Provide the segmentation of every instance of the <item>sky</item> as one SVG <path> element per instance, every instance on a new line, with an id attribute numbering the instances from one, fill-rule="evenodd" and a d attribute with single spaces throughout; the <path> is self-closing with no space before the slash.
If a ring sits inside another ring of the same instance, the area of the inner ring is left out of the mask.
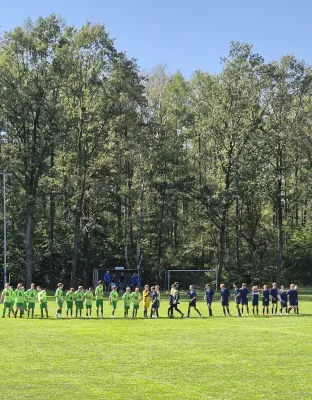
<path id="1" fill-rule="evenodd" d="M 306 0 L 155 0 L 0 0 L 0 28 L 2 32 L 23 24 L 24 20 L 29 17 L 33 19 L 55 13 L 63 17 L 68 25 L 79 27 L 88 20 L 94 23 L 104 23 L 111 37 L 115 38 L 115 45 L 118 50 L 127 52 L 128 57 L 136 58 L 139 66 L 146 72 L 161 64 L 165 65 L 168 72 L 181 71 L 188 79 L 196 69 L 216 74 L 221 68 L 220 59 L 228 54 L 231 41 L 246 42 L 253 45 L 254 51 L 261 54 L 267 61 L 276 60 L 287 54 L 293 54 L 299 59 L 304 59 L 308 64 L 312 64 L 311 40 L 312 34 L 312 0 Z"/>

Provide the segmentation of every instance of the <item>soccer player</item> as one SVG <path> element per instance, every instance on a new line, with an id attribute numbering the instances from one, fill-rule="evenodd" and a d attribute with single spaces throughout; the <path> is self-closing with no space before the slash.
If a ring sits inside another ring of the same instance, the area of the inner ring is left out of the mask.
<path id="1" fill-rule="evenodd" d="M 25 295 L 28 302 L 28 319 L 30 316 L 30 309 L 31 311 L 31 318 L 34 318 L 34 316 L 35 302 L 37 298 L 37 293 L 36 288 L 34 283 L 32 283 L 30 289 L 26 291 Z"/>
<path id="2" fill-rule="evenodd" d="M 114 284 L 113 289 L 110 294 L 110 304 L 112 307 L 112 311 L 111 318 L 114 318 L 115 316 L 115 311 L 117 307 L 118 297 L 118 293 L 116 284 L 115 286 Z"/>
<path id="3" fill-rule="evenodd" d="M 8 283 L 7 282 L 3 291 L 2 290 L 1 298 L 3 302 L 3 311 L 2 318 L 5 318 L 5 314 L 7 309 L 8 309 L 8 316 L 9 318 L 12 310 L 13 312 L 13 292 L 10 288 L 10 284 Z"/>
<path id="4" fill-rule="evenodd" d="M 280 315 L 283 315 L 283 308 L 286 308 L 286 310 L 285 314 L 287 315 L 287 293 L 284 289 L 284 286 L 281 286 L 279 293 L 280 303 Z"/>
<path id="5" fill-rule="evenodd" d="M 61 318 L 62 316 L 63 298 L 63 289 L 64 285 L 62 283 L 58 283 L 57 285 L 57 289 L 56 290 L 55 295 L 57 306 L 56 318 Z"/>
<path id="6" fill-rule="evenodd" d="M 240 305 L 241 301 L 241 297 L 240 290 L 238 284 L 235 283 L 234 286 L 234 297 L 237 310 L 237 316 L 239 317 L 241 316 Z"/>
<path id="7" fill-rule="evenodd" d="M 273 283 L 270 291 L 272 306 L 272 315 L 275 314 L 277 314 L 278 304 L 278 295 L 277 284 L 275 283 Z"/>
<path id="8" fill-rule="evenodd" d="M 209 284 L 206 284 L 205 288 L 206 288 L 205 292 L 204 301 L 205 299 L 207 304 L 208 310 L 208 316 L 212 316 L 212 303 L 214 294 L 214 290 L 211 288 Z"/>
<path id="9" fill-rule="evenodd" d="M 226 288 L 224 284 L 220 284 L 221 306 L 222 304 L 223 311 L 223 315 L 226 316 L 226 310 L 228 315 L 232 315 L 230 314 L 229 305 L 230 293 L 228 289 Z"/>
<path id="10" fill-rule="evenodd" d="M 199 310 L 197 309 L 196 304 L 196 292 L 194 289 L 194 285 L 190 285 L 189 287 L 189 291 L 187 295 L 189 296 L 188 314 L 187 316 L 189 319 L 190 315 L 190 311 L 192 307 L 193 307 L 198 314 L 199 319 L 201 316 L 201 314 Z"/>
<path id="11" fill-rule="evenodd" d="M 244 312 L 244 306 L 246 307 L 247 315 L 248 317 L 249 315 L 248 297 L 249 291 L 247 287 L 246 283 L 243 283 L 240 292 L 241 306 L 241 313 L 243 316 Z"/>
<path id="12" fill-rule="evenodd" d="M 96 300 L 96 314 L 98 318 L 99 316 L 99 307 L 100 309 L 102 319 L 103 317 L 103 298 L 104 294 L 103 289 L 103 283 L 100 279 L 100 281 L 98 281 L 98 285 L 95 290 Z"/>
<path id="13" fill-rule="evenodd" d="M 131 298 L 130 287 L 127 287 L 125 292 L 122 297 L 122 299 L 124 302 L 124 318 L 128 318 L 128 313 L 129 311 Z"/>
<path id="14" fill-rule="evenodd" d="M 159 318 L 159 314 L 160 300 L 160 289 L 159 285 L 155 285 L 155 290 L 157 293 L 156 308 L 156 317 Z"/>
<path id="15" fill-rule="evenodd" d="M 79 286 L 77 291 L 75 292 L 75 296 L 76 314 L 76 319 L 78 316 L 79 313 L 79 318 L 83 317 L 82 316 L 83 304 L 85 297 L 85 295 L 84 290 L 82 286 Z"/>
<path id="16" fill-rule="evenodd" d="M 298 294 L 294 284 L 291 284 L 290 286 L 290 290 L 288 290 L 287 295 L 289 300 L 288 315 L 293 308 L 295 315 L 297 313 L 298 295 Z"/>
<path id="17" fill-rule="evenodd" d="M 158 294 L 155 287 L 153 287 L 155 286 L 151 287 L 151 292 L 152 302 L 151 309 L 151 313 L 150 317 L 153 318 L 158 318 L 157 316 L 158 304 L 157 305 L 158 298 Z"/>
<path id="18" fill-rule="evenodd" d="M 131 300 L 133 305 L 132 308 L 132 316 L 133 318 L 137 317 L 137 313 L 139 308 L 139 306 L 141 299 L 141 295 L 137 286 L 132 294 L 131 292 Z"/>
<path id="19" fill-rule="evenodd" d="M 68 315 L 70 312 L 70 316 L 72 319 L 73 315 L 73 306 L 75 298 L 75 293 L 74 288 L 70 288 L 67 292 L 65 296 L 66 306 L 66 317 L 67 319 L 69 315 Z"/>
<path id="20" fill-rule="evenodd" d="M 85 293 L 86 305 L 86 317 L 91 317 L 92 311 L 92 306 L 94 294 L 93 293 L 93 289 L 91 286 L 88 291 Z"/>
<path id="21" fill-rule="evenodd" d="M 298 300 L 298 296 L 297 298 L 297 302 L 296 306 L 297 304 L 296 313 L 299 314 L 299 309 Z M 297 291 L 297 285 L 295 285 L 294 289 Z"/>
<path id="22" fill-rule="evenodd" d="M 179 295 L 178 284 L 177 282 L 173 284 L 172 287 L 170 294 L 170 298 L 169 299 L 170 303 L 168 311 L 168 317 L 173 318 L 173 310 L 176 310 L 180 315 L 182 319 L 184 316 L 184 315 L 180 309 L 178 308 L 179 300 Z"/>
<path id="23" fill-rule="evenodd" d="M 10 290 L 12 291 L 12 310 L 11 310 L 14 316 L 14 308 L 15 304 L 16 296 L 14 289 L 14 287 L 12 286 L 10 286 Z M 9 317 L 9 314 L 8 315 Z"/>
<path id="24" fill-rule="evenodd" d="M 16 309 L 14 315 L 15 319 L 19 310 L 20 312 L 20 318 L 22 318 L 24 310 L 25 298 L 25 292 L 21 283 L 20 282 L 17 286 L 17 288 L 15 291 L 16 305 Z"/>
<path id="25" fill-rule="evenodd" d="M 143 304 L 144 312 L 144 318 L 147 318 L 148 316 L 148 309 L 150 305 L 150 299 L 151 301 L 150 294 L 149 285 L 145 285 L 144 289 L 142 293 Z"/>
<path id="26" fill-rule="evenodd" d="M 262 297 L 263 315 L 265 314 L 265 309 L 266 307 L 267 314 L 268 316 L 269 312 L 270 294 L 270 292 L 267 285 L 263 285 Z"/>
<path id="27" fill-rule="evenodd" d="M 259 303 L 259 299 L 258 286 L 253 286 L 252 289 L 252 311 L 254 316 L 255 314 L 255 309 L 257 315 L 259 314 L 258 303 Z"/>
<path id="28" fill-rule="evenodd" d="M 48 311 L 47 299 L 47 295 L 46 290 L 40 288 L 42 287 L 38 286 L 37 287 L 38 299 L 40 307 L 41 314 L 41 318 L 44 318 L 43 310 L 45 310 L 46 316 L 48 318 L 49 318 Z"/>

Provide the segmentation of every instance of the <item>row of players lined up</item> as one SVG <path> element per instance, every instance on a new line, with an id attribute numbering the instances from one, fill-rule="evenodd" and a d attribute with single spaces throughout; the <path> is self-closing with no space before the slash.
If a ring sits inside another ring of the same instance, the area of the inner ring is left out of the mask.
<path id="1" fill-rule="evenodd" d="M 7 310 L 9 318 L 12 312 L 15 318 L 19 311 L 22 318 L 26 310 L 29 318 L 34 318 L 35 301 L 39 301 L 41 313 L 41 317 L 48 316 L 47 292 L 34 284 L 26 291 L 22 284 L 18 284 L 16 291 L 7 283 L 0 297 L 4 304 L 2 318 L 4 318 Z M 57 308 L 56 317 L 61 319 L 64 302 L 66 302 L 66 317 L 72 317 L 74 303 L 76 310 L 76 317 L 82 317 L 82 311 L 85 305 L 87 317 L 91 317 L 94 297 L 93 287 L 86 292 L 81 285 L 76 292 L 72 287 L 64 296 L 63 291 L 64 284 L 59 283 L 55 293 Z M 160 291 L 158 285 L 150 287 L 145 285 L 142 295 L 137 287 L 133 293 L 128 286 L 122 297 L 124 305 L 124 315 L 126 319 L 132 302 L 132 317 L 137 317 L 140 302 L 143 301 L 144 317 L 148 318 L 148 311 L 151 306 L 150 318 L 159 318 L 158 310 L 160 305 Z M 286 292 L 283 285 L 278 291 L 277 286 L 274 282 L 272 288 L 268 289 L 267 285 L 263 285 L 262 296 L 263 313 L 269 313 L 270 298 L 272 303 L 272 314 L 277 314 L 278 302 L 280 303 L 280 315 L 285 307 L 286 315 L 293 309 L 298 315 L 298 297 L 297 288 L 294 284 L 290 284 L 290 289 Z M 249 316 L 248 296 L 250 292 L 244 282 L 240 289 L 238 285 L 234 285 L 234 299 L 239 317 L 244 314 L 244 306 Z M 168 317 L 172 318 L 175 309 L 183 319 L 184 315 L 178 308 L 180 293 L 178 289 L 178 281 L 172 285 L 169 297 Z M 104 298 L 103 282 L 99 281 L 95 290 L 96 306 L 96 315 L 103 317 L 103 306 Z M 224 316 L 231 315 L 229 307 L 230 293 L 223 283 L 220 287 L 221 302 Z M 188 318 L 192 308 L 201 316 L 196 303 L 197 295 L 192 284 L 187 293 L 189 297 Z M 207 283 L 205 290 L 205 298 L 208 309 L 208 316 L 212 316 L 212 305 L 215 292 Z M 257 316 L 259 312 L 259 291 L 257 286 L 252 287 L 252 313 Z M 112 309 L 112 319 L 120 296 L 115 285 L 108 298 Z M 286 302 L 289 301 L 289 308 Z"/>

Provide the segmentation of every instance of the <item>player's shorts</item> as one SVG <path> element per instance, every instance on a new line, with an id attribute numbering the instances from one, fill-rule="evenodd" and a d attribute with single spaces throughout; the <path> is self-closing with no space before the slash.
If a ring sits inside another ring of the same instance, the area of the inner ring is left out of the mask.
<path id="1" fill-rule="evenodd" d="M 11 308 L 13 304 L 12 302 L 4 302 L 3 306 L 6 308 Z"/>
<path id="2" fill-rule="evenodd" d="M 209 298 L 210 299 L 206 299 L 207 305 L 211 306 L 213 300 Z"/>
<path id="3" fill-rule="evenodd" d="M 245 306 L 243 305 L 248 306 L 248 298 L 241 298 L 241 305 L 242 305 Z"/>
<path id="4" fill-rule="evenodd" d="M 40 304 L 40 309 L 47 309 L 47 302 L 43 302 L 41 303 Z"/>
<path id="5" fill-rule="evenodd" d="M 241 302 L 241 301 L 240 297 L 236 298 L 235 297 L 235 302 L 238 306 Z"/>
<path id="6" fill-rule="evenodd" d="M 257 300 L 252 300 L 251 303 L 252 303 L 252 307 L 258 307 L 259 301 Z"/>
<path id="7" fill-rule="evenodd" d="M 153 306 L 154 309 L 158 309 L 160 305 L 160 301 L 158 300 L 156 300 Z"/>
<path id="8" fill-rule="evenodd" d="M 272 300 L 272 304 L 277 304 L 278 302 L 278 300 L 274 298 L 272 298 L 271 302 Z"/>
<path id="9" fill-rule="evenodd" d="M 130 305 L 126 304 L 124 304 L 124 310 L 129 310 L 130 309 Z"/>
<path id="10" fill-rule="evenodd" d="M 116 309 L 117 307 L 117 301 L 112 301 L 111 305 L 113 309 Z"/>
<path id="11" fill-rule="evenodd" d="M 295 299 L 294 301 L 290 300 L 289 301 L 289 306 L 292 307 L 297 306 L 297 302 Z"/>
<path id="12" fill-rule="evenodd" d="M 86 309 L 92 309 L 92 304 L 86 304 Z"/>
<path id="13" fill-rule="evenodd" d="M 96 302 L 96 307 L 103 307 L 103 299 L 97 299 Z"/>
<path id="14" fill-rule="evenodd" d="M 194 301 L 190 301 L 189 303 L 189 307 L 193 307 L 196 308 L 196 300 Z"/>
<path id="15" fill-rule="evenodd" d="M 269 299 L 265 298 L 262 298 L 262 305 L 265 306 L 269 306 Z"/>
<path id="16" fill-rule="evenodd" d="M 67 309 L 72 309 L 73 307 L 73 301 L 67 301 L 66 303 Z"/>
<path id="17" fill-rule="evenodd" d="M 133 304 L 133 310 L 139 310 L 139 304 Z"/>
<path id="18" fill-rule="evenodd" d="M 83 301 L 76 301 L 76 303 L 75 304 L 77 309 L 83 309 Z"/>
<path id="19" fill-rule="evenodd" d="M 59 300 L 56 301 L 58 307 L 61 308 L 63 307 L 63 302 Z"/>
<path id="20" fill-rule="evenodd" d="M 283 308 L 287 308 L 287 302 L 283 301 L 280 301 L 280 307 Z"/>
<path id="21" fill-rule="evenodd" d="M 221 300 L 221 303 L 222 307 L 228 307 L 229 305 L 229 301 L 227 300 Z"/>
<path id="22" fill-rule="evenodd" d="M 16 303 L 16 307 L 20 308 L 24 308 L 24 303 Z"/>
<path id="23" fill-rule="evenodd" d="M 150 304 L 150 301 L 146 302 L 143 302 L 144 309 L 145 308 L 149 308 Z"/>
<path id="24" fill-rule="evenodd" d="M 34 309 L 35 307 L 35 303 L 28 303 L 28 309 Z"/>

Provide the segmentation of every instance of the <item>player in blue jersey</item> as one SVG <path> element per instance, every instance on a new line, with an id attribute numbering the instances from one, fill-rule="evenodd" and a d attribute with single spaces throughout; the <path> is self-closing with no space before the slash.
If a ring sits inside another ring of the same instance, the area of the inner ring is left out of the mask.
<path id="1" fill-rule="evenodd" d="M 228 289 L 226 288 L 224 284 L 220 284 L 221 305 L 223 309 L 223 313 L 225 317 L 226 315 L 226 310 L 228 315 L 232 315 L 230 314 L 229 305 L 230 293 Z"/>
<path id="2" fill-rule="evenodd" d="M 252 289 L 252 309 L 253 315 L 255 315 L 255 310 L 257 315 L 258 315 L 259 311 L 258 307 L 259 299 L 258 286 L 253 286 Z"/>
<path id="3" fill-rule="evenodd" d="M 197 313 L 199 318 L 201 317 L 201 314 L 199 310 L 197 309 L 196 304 L 196 292 L 194 289 L 194 285 L 190 285 L 189 288 L 189 290 L 187 294 L 189 297 L 188 316 L 187 314 L 188 319 L 190 316 L 190 312 L 191 308 L 194 308 Z"/>
<path id="4" fill-rule="evenodd" d="M 297 291 L 294 284 L 291 284 L 290 286 L 290 290 L 288 290 L 287 294 L 289 302 L 288 313 L 288 315 L 293 308 L 295 314 L 297 313 L 298 295 Z"/>
<path id="5" fill-rule="evenodd" d="M 271 299 L 272 305 L 272 315 L 275 314 L 277 314 L 278 304 L 278 292 L 276 283 L 273 283 L 270 292 Z"/>
<path id="6" fill-rule="evenodd" d="M 285 313 L 287 316 L 287 293 L 284 289 L 284 286 L 281 286 L 279 293 L 280 305 L 280 315 L 283 315 L 283 310 L 285 307 L 286 311 Z"/>
<path id="7" fill-rule="evenodd" d="M 244 312 L 244 306 L 246 307 L 247 315 L 248 317 L 249 315 L 248 297 L 249 291 L 247 287 L 246 283 L 243 283 L 240 292 L 241 309 L 241 313 L 243 316 Z"/>
<path id="8" fill-rule="evenodd" d="M 299 309 L 298 300 L 298 296 L 297 298 L 297 306 L 296 311 L 298 315 L 299 313 Z M 294 289 L 297 291 L 297 285 L 295 285 Z"/>
<path id="9" fill-rule="evenodd" d="M 152 286 L 151 289 L 151 302 L 152 300 L 151 311 L 150 318 L 158 318 L 156 310 L 157 312 L 158 308 L 158 293 L 155 288 L 155 286 Z"/>
<path id="10" fill-rule="evenodd" d="M 234 283 L 234 298 L 237 310 L 237 316 L 239 317 L 241 316 L 240 305 L 241 301 L 240 294 L 240 290 L 238 284 Z"/>
<path id="11" fill-rule="evenodd" d="M 269 310 L 270 296 L 270 292 L 267 285 L 264 285 L 263 287 L 262 296 L 263 314 L 264 316 L 265 312 L 265 308 L 267 312 L 267 316 L 269 314 Z"/>
<path id="12" fill-rule="evenodd" d="M 208 309 L 208 315 L 210 316 L 214 315 L 212 313 L 212 303 L 214 294 L 214 290 L 211 288 L 209 284 L 206 284 L 205 296 L 204 298 L 206 301 Z"/>

